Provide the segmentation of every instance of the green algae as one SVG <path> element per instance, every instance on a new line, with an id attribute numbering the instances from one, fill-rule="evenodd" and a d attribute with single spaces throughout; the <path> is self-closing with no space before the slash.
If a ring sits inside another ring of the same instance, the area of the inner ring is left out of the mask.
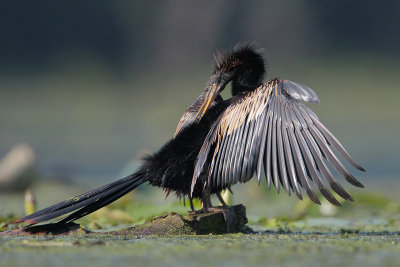
<path id="1" fill-rule="evenodd" d="M 400 234 L 376 234 L 350 233 L 340 234 L 318 233 L 303 233 L 279 234 L 275 232 L 266 234 L 238 234 L 195 236 L 184 235 L 168 237 L 157 237 L 153 236 L 143 237 L 136 236 L 120 238 L 113 236 L 93 237 L 89 239 L 76 237 L 65 237 L 59 238 L 51 237 L 10 239 L 0 238 L 0 253 L 4 266 L 19 266 L 24 264 L 46 266 L 50 266 L 56 262 L 72 266 L 109 266 L 113 264 L 123 265 L 148 266 L 202 266 L 206 265 L 215 266 L 258 266 L 262 265 L 283 266 L 332 266 L 336 265 L 369 266 L 395 266 L 400 259 Z"/>

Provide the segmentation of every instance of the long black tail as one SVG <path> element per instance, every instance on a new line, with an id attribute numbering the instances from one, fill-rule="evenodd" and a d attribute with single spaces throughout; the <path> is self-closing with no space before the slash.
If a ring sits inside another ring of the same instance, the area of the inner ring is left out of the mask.
<path id="1" fill-rule="evenodd" d="M 141 169 L 139 171 L 133 174 L 114 182 L 82 194 L 38 211 L 23 218 L 18 220 L 17 223 L 23 222 L 27 222 L 33 225 L 42 222 L 70 213 L 66 218 L 62 219 L 59 223 L 66 223 L 71 222 L 97 210 L 122 197 L 146 181 L 145 178 L 145 174 Z"/>

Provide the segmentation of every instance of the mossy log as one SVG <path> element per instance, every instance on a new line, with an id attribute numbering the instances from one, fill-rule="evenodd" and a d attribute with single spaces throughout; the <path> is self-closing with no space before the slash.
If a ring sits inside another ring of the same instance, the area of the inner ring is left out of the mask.
<path id="1" fill-rule="evenodd" d="M 92 232 L 82 228 L 77 224 L 73 223 L 63 224 L 56 223 L 29 227 L 15 230 L 7 231 L 0 233 L 1 236 L 18 236 L 41 235 L 51 234 L 54 235 L 68 235 L 91 236 L 102 235 L 125 236 L 138 236 L 157 235 L 161 236 L 168 235 L 194 235 L 215 234 L 238 233 L 238 232 L 249 233 L 253 232 L 247 225 L 246 208 L 242 205 L 236 205 L 231 207 L 220 207 L 214 212 L 181 215 L 173 212 L 166 215 L 156 217 L 140 225 L 130 227 L 115 231 L 103 232 Z"/>
<path id="2" fill-rule="evenodd" d="M 202 235 L 207 234 L 217 234 L 236 233 L 241 232 L 248 233 L 253 231 L 245 224 L 247 223 L 246 210 L 242 204 L 230 207 L 218 207 L 219 211 L 205 213 L 181 215 L 176 213 L 171 213 L 153 218 L 153 219 L 141 225 L 136 226 L 117 231 L 109 232 L 107 234 L 118 235 L 144 235 L 179 235 L 183 234 L 190 235 L 198 234 Z"/>

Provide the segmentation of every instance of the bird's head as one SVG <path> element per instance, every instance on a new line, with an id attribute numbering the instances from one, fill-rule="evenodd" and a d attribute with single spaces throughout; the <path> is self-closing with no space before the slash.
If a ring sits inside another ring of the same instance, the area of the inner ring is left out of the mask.
<path id="1" fill-rule="evenodd" d="M 201 118 L 204 115 L 216 96 L 220 94 L 225 88 L 227 84 L 231 82 L 232 91 L 232 95 L 236 95 L 244 92 L 251 91 L 260 86 L 265 74 L 265 69 L 264 62 L 261 51 L 255 49 L 249 45 L 238 45 L 230 52 L 226 53 L 218 51 L 214 57 L 215 61 L 214 69 L 210 78 L 205 88 L 206 97 L 204 102 L 197 115 L 197 118 Z"/>

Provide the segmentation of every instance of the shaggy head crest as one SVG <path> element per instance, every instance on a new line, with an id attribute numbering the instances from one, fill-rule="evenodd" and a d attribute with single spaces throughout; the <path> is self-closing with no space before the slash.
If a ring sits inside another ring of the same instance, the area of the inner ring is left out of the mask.
<path id="1" fill-rule="evenodd" d="M 229 72 L 240 66 L 246 67 L 250 67 L 254 68 L 255 67 L 259 69 L 260 71 L 265 72 L 264 61 L 262 55 L 262 49 L 255 49 L 252 45 L 248 44 L 237 44 L 232 51 L 228 52 L 224 51 L 217 51 L 214 55 L 215 64 L 213 74 L 218 73 L 225 72 Z"/>

